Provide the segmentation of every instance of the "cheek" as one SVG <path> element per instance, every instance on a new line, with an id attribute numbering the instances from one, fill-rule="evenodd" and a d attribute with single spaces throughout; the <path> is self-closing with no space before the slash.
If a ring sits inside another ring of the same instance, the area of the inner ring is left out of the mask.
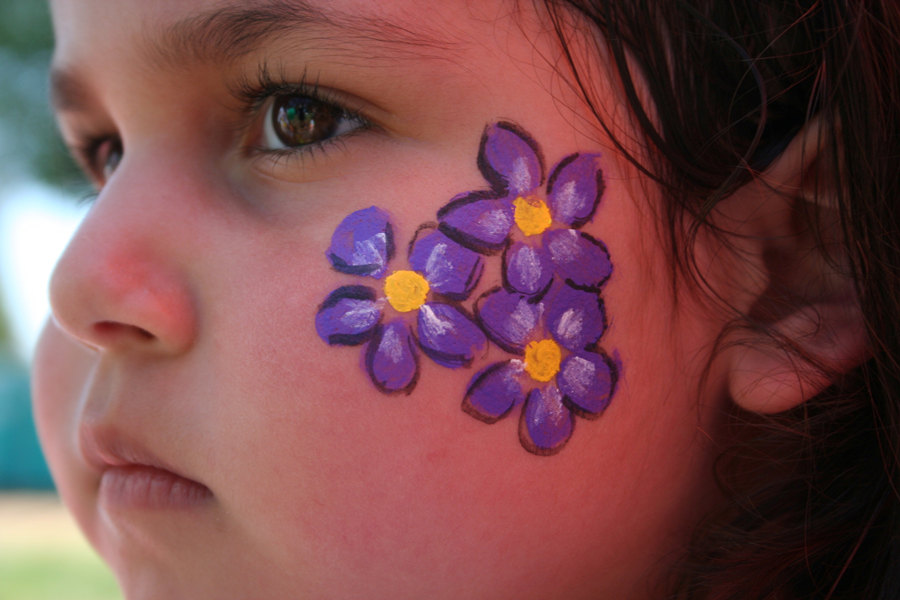
<path id="1" fill-rule="evenodd" d="M 618 363 L 620 379 L 609 409 L 596 419 L 577 418 L 572 442 L 551 458 L 530 455 L 519 443 L 519 406 L 491 426 L 463 412 L 463 398 L 476 369 L 511 357 L 492 344 L 479 351 L 473 369 L 441 367 L 418 352 L 418 379 L 413 393 L 381 393 L 364 365 L 368 341 L 357 345 L 327 344 L 316 329 L 317 314 L 331 291 L 345 285 L 365 285 L 384 310 L 384 274 L 408 267 L 407 246 L 420 223 L 435 220 L 435 212 L 455 191 L 484 188 L 485 182 L 447 182 L 448 172 L 431 165 L 436 188 L 414 191 L 381 179 L 371 189 L 390 190 L 364 203 L 342 202 L 310 215 L 307 223 L 286 221 L 282 230 L 267 228 L 242 249 L 233 250 L 219 271 L 223 279 L 205 287 L 227 311 L 209 314 L 205 370 L 220 400 L 208 426 L 223 484 L 216 492 L 233 513 L 252 551 L 318 590 L 359 588 L 361 594 L 386 573 L 429 573 L 430 582 L 460 572 L 497 587 L 497 595 L 528 596 L 528 580 L 520 573 L 560 573 L 574 588 L 599 565 L 614 565 L 625 581 L 627 568 L 656 559 L 693 519 L 710 482 L 707 447 L 697 441 L 698 431 L 715 429 L 696 410 L 696 351 L 709 336 L 701 317 L 674 320 L 666 259 L 655 237 L 655 221 L 639 209 L 648 202 L 621 183 L 635 178 L 608 171 L 608 186 L 595 218 L 583 229 L 608 246 L 614 272 L 601 291 L 610 324 L 599 343 Z M 396 255 L 380 279 L 335 270 L 326 255 L 345 215 L 372 205 L 386 210 L 394 227 Z M 465 305 L 471 311 L 472 299 L 501 282 L 500 255 L 493 255 Z M 368 198 L 358 186 L 344 193 L 350 198 Z M 438 198 L 429 205 L 400 199 Z M 416 329 L 415 316 L 403 317 Z"/>
<path id="2" fill-rule="evenodd" d="M 59 494 L 89 537 L 93 535 L 91 519 L 96 478 L 78 458 L 77 435 L 77 425 L 81 392 L 93 367 L 95 356 L 93 352 L 74 342 L 59 330 L 53 322 L 49 322 L 40 336 L 33 361 L 32 388 L 36 425 L 41 443 Z"/>

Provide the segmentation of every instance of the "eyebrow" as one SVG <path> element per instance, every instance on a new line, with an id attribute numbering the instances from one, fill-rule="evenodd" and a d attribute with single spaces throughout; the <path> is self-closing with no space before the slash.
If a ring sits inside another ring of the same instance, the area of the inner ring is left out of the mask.
<path id="1" fill-rule="evenodd" d="M 434 32 L 413 30 L 402 23 L 373 14 L 352 14 L 320 6 L 308 0 L 270 0 L 248 8 L 240 3 L 228 4 L 179 21 L 156 32 L 148 32 L 139 43 L 152 64 L 161 68 L 181 68 L 198 63 L 227 64 L 257 50 L 273 39 L 299 30 L 312 31 L 319 29 L 330 34 L 316 38 L 318 42 L 337 45 L 341 42 L 362 42 L 369 46 L 379 46 L 392 55 L 408 55 L 423 58 L 446 59 L 455 44 Z M 74 69 L 56 65 L 51 69 L 50 80 L 51 102 L 57 111 L 78 110 L 89 104 L 90 91 Z"/>

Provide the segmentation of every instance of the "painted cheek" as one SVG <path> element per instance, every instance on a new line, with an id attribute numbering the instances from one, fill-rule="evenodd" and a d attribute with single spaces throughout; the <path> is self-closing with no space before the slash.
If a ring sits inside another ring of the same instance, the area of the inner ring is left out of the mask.
<path id="1" fill-rule="evenodd" d="M 527 236 L 532 236 L 541 234 L 551 226 L 552 222 L 552 217 L 549 209 L 546 203 L 539 198 L 531 197 L 518 197 L 513 201 L 514 209 L 514 218 L 515 222 L 523 234 Z"/>
<path id="2" fill-rule="evenodd" d="M 384 289 L 387 300 L 394 309 L 400 312 L 409 312 L 421 308 L 425 303 L 430 287 L 428 282 L 421 274 L 408 270 L 401 270 L 393 273 L 385 279 Z"/>
<path id="3" fill-rule="evenodd" d="M 560 348 L 552 339 L 544 339 L 542 340 L 529 343 L 525 350 L 525 370 L 535 381 L 542 382 L 547 382 L 552 380 L 560 370 L 560 364 L 562 356 Z"/>
<path id="4" fill-rule="evenodd" d="M 606 408 L 615 390 L 619 367 L 598 345 L 606 330 L 606 314 L 600 292 L 613 270 L 605 244 L 578 229 L 592 218 L 605 188 L 597 154 L 570 154 L 559 161 L 547 178 L 539 147 L 521 128 L 506 122 L 487 126 L 476 163 L 492 189 L 458 194 L 437 211 L 438 223 L 419 226 L 409 244 L 408 268 L 394 269 L 394 229 L 387 211 L 374 206 L 351 213 L 336 228 L 326 255 L 335 269 L 357 280 L 332 292 L 319 307 L 315 322 L 320 338 L 331 346 L 362 346 L 366 372 L 379 392 L 411 394 L 418 382 L 420 355 L 445 368 L 469 368 L 485 357 L 489 342 L 513 357 L 478 369 L 463 395 L 462 410 L 485 423 L 494 423 L 522 404 L 519 432 L 521 445 L 531 453 L 548 456 L 560 451 L 572 435 L 575 416 L 594 419 Z M 486 262 L 499 260 L 502 279 L 473 299 Z"/>

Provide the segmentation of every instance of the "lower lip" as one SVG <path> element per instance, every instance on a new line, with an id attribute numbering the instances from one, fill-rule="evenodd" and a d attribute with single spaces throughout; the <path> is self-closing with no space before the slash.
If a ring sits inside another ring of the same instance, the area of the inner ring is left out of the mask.
<path id="1" fill-rule="evenodd" d="M 207 487 L 197 482 L 179 476 L 169 471 L 147 466 L 133 465 L 129 466 L 111 467 L 104 471 L 100 484 L 100 497 L 102 502 L 108 505 L 131 508 L 156 509 L 187 509 L 201 506 L 211 500 L 213 494 Z"/>

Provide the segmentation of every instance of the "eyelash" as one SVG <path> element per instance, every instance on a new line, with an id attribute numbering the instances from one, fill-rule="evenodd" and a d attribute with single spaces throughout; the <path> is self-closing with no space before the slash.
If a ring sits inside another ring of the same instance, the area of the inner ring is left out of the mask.
<path id="1" fill-rule="evenodd" d="M 94 184 L 97 189 L 103 186 L 106 178 L 104 173 L 105 165 L 100 164 L 100 151 L 104 144 L 108 142 L 115 144 L 121 145 L 118 135 L 103 134 L 94 136 L 90 135 L 85 137 L 84 141 L 72 146 L 72 152 L 77 162 L 83 171 Z"/>
<path id="2" fill-rule="evenodd" d="M 311 158 L 315 155 L 326 155 L 334 149 L 340 149 L 349 137 L 375 128 L 374 123 L 360 111 L 347 106 L 347 101 L 331 90 L 320 87 L 317 81 L 311 81 L 305 70 L 298 79 L 292 80 L 282 74 L 276 77 L 265 63 L 259 65 L 253 80 L 244 79 L 231 89 L 232 94 L 239 99 L 246 122 L 245 131 L 265 125 L 259 122 L 268 116 L 267 104 L 274 101 L 281 96 L 302 96 L 338 108 L 341 112 L 341 118 L 348 119 L 356 122 L 359 126 L 352 131 L 329 139 L 291 148 L 273 149 L 249 145 L 248 150 L 251 155 L 267 156 L 276 162 L 287 160 L 302 160 Z"/>
<path id="3" fill-rule="evenodd" d="M 375 124 L 358 110 L 347 106 L 347 101 L 333 91 L 319 87 L 318 82 L 310 82 L 305 70 L 299 79 L 293 81 L 282 75 L 275 77 L 266 64 L 259 64 L 254 79 L 243 79 L 229 89 L 231 95 L 237 99 L 242 123 L 238 129 L 245 140 L 252 128 L 264 126 L 260 121 L 268 116 L 267 104 L 282 96 L 301 96 L 339 108 L 342 118 L 354 121 L 359 125 L 353 131 L 325 140 L 291 148 L 273 149 L 251 144 L 246 147 L 250 156 L 264 156 L 276 162 L 310 159 L 315 155 L 325 155 L 335 149 L 339 149 L 350 137 L 376 128 Z M 100 152 L 106 142 L 122 145 L 118 134 L 105 134 L 87 137 L 79 143 L 72 146 L 72 152 L 82 168 L 98 189 L 106 183 L 105 169 Z"/>

